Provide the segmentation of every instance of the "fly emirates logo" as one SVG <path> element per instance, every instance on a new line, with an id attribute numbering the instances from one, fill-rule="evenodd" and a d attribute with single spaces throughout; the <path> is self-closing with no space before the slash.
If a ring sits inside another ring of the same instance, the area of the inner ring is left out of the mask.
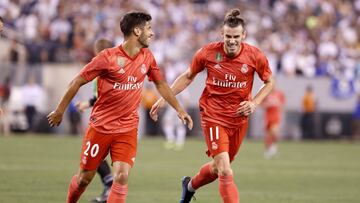
<path id="1" fill-rule="evenodd" d="M 143 82 L 135 82 L 137 81 L 137 77 L 132 76 L 128 76 L 128 78 L 127 83 L 119 83 L 115 82 L 113 88 L 113 89 L 120 90 L 134 90 L 142 88 Z"/>
<path id="2" fill-rule="evenodd" d="M 234 88 L 246 88 L 247 84 L 247 81 L 240 82 L 236 81 L 236 76 L 235 76 L 231 74 L 225 74 L 225 80 L 221 80 L 217 78 L 213 77 L 213 85 L 221 87 Z"/>

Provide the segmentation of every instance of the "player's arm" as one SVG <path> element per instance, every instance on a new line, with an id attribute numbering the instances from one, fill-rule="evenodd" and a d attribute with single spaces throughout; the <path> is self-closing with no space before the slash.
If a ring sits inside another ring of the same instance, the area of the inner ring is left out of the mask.
<path id="1" fill-rule="evenodd" d="M 186 71 L 179 76 L 178 76 L 174 82 L 171 87 L 171 91 L 172 91 L 174 95 L 176 95 L 183 91 L 185 88 L 189 86 L 196 76 L 197 74 L 192 72 L 190 68 L 189 67 Z M 152 107 L 150 111 L 150 115 L 153 120 L 156 121 L 157 121 L 158 117 L 158 110 L 165 105 L 165 102 L 164 97 L 162 98 L 160 98 Z"/>
<path id="2" fill-rule="evenodd" d="M 269 79 L 265 80 L 264 83 L 255 96 L 252 101 L 243 101 L 241 102 L 239 107 L 236 112 L 238 114 L 244 116 L 248 116 L 253 113 L 258 105 L 264 100 L 266 96 L 270 93 L 274 86 L 274 79 L 273 77 L 269 77 Z"/>
<path id="3" fill-rule="evenodd" d="M 63 115 L 70 102 L 76 94 L 81 86 L 87 83 L 88 81 L 83 78 L 83 77 L 79 75 L 73 79 L 69 85 L 68 88 L 65 93 L 60 102 L 57 106 L 55 110 L 53 111 L 47 116 L 48 120 L 49 123 L 51 127 L 56 126 L 57 126 L 61 123 Z"/>
<path id="4" fill-rule="evenodd" d="M 155 84 L 158 91 L 163 98 L 178 112 L 178 116 L 182 121 L 185 124 L 187 124 L 189 129 L 192 129 L 193 123 L 192 119 L 191 118 L 184 110 L 180 105 L 177 100 L 174 94 L 166 82 L 167 81 L 161 80 L 157 81 L 154 81 Z"/>

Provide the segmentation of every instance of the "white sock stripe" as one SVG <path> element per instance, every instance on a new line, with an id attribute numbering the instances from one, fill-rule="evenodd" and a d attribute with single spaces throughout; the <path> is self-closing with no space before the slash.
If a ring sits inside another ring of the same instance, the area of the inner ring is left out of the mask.
<path id="1" fill-rule="evenodd" d="M 213 136 L 212 127 L 209 128 L 210 132 L 210 141 L 213 141 Z"/>
<path id="2" fill-rule="evenodd" d="M 220 127 L 216 126 L 216 140 L 220 139 L 219 138 L 219 128 Z"/>

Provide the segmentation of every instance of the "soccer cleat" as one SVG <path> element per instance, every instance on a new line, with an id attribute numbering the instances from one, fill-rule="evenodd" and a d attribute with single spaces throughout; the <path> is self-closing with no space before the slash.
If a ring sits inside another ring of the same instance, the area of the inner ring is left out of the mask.
<path id="1" fill-rule="evenodd" d="M 107 201 L 107 199 L 109 195 L 111 187 L 105 186 L 105 187 L 101 195 L 100 196 L 95 198 L 91 200 L 91 202 L 98 203 L 106 203 Z"/>
<path id="2" fill-rule="evenodd" d="M 190 192 L 188 189 L 188 184 L 191 180 L 191 177 L 185 176 L 184 178 L 183 176 L 182 183 L 182 193 L 180 201 L 180 203 L 188 203 L 190 202 L 192 198 L 195 193 L 196 192 Z"/>

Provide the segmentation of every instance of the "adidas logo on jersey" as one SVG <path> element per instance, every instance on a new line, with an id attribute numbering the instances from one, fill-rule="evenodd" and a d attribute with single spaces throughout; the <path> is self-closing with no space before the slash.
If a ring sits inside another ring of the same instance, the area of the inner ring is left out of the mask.
<path id="1" fill-rule="evenodd" d="M 125 70 L 123 68 L 119 68 L 121 69 L 118 71 L 118 73 L 123 74 L 125 73 Z"/>

